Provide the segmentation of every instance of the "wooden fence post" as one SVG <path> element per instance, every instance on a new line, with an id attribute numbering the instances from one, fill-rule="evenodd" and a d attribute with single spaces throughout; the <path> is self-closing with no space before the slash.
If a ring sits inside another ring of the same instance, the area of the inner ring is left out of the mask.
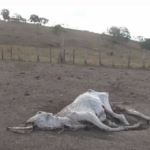
<path id="1" fill-rule="evenodd" d="M 63 52 L 64 52 L 63 56 L 64 58 L 64 62 L 65 64 L 65 47 Z"/>
<path id="2" fill-rule="evenodd" d="M 39 32 L 39 24 L 37 24 L 37 36 Z"/>
<path id="3" fill-rule="evenodd" d="M 50 50 L 50 64 L 52 62 L 51 55 L 51 47 Z"/>
<path id="4" fill-rule="evenodd" d="M 115 55 L 113 51 L 112 56 L 112 67 L 116 66 L 114 64 L 114 59 Z"/>
<path id="5" fill-rule="evenodd" d="M 75 62 L 75 49 L 73 49 L 73 65 Z"/>
<path id="6" fill-rule="evenodd" d="M 28 59 L 30 63 L 30 49 L 28 49 Z"/>
<path id="7" fill-rule="evenodd" d="M 12 59 L 12 46 L 10 50 L 11 56 L 11 61 Z"/>
<path id="8" fill-rule="evenodd" d="M 143 63 L 142 67 L 145 68 L 145 63 L 146 55 L 146 51 L 143 50 L 142 63 Z"/>
<path id="9" fill-rule="evenodd" d="M 85 57 L 84 64 L 87 65 L 87 50 L 85 48 Z"/>
<path id="10" fill-rule="evenodd" d="M 38 54 L 39 51 L 37 46 L 37 60 L 39 63 L 39 52 Z"/>
<path id="11" fill-rule="evenodd" d="M 102 64 L 101 59 L 101 50 L 99 50 L 99 66 L 103 65 Z"/>
<path id="12" fill-rule="evenodd" d="M 2 57 L 1 55 L 3 61 L 3 59 L 4 59 L 3 48 L 2 46 L 1 51 L 1 53 Z"/>
<path id="13" fill-rule="evenodd" d="M 18 60 L 20 60 L 20 49 L 18 47 Z"/>
<path id="14" fill-rule="evenodd" d="M 131 51 L 130 49 L 128 56 L 128 69 L 130 67 L 130 63 L 131 55 Z"/>

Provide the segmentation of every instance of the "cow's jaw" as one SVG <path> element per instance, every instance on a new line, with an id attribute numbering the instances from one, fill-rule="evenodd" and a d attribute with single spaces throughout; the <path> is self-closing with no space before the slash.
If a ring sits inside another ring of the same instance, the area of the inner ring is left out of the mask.
<path id="1" fill-rule="evenodd" d="M 20 133 L 29 133 L 33 131 L 33 126 L 29 126 L 25 127 L 7 127 L 6 129 L 13 132 Z"/>

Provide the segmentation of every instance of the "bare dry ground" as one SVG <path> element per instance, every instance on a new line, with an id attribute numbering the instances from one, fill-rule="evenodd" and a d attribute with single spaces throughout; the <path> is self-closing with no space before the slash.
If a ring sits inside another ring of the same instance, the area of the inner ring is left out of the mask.
<path id="1" fill-rule="evenodd" d="M 95 128 L 89 131 L 82 130 L 76 131 L 78 132 L 66 131 L 58 134 L 59 130 L 55 131 L 36 131 L 29 134 L 17 134 L 6 131 L 6 126 L 13 126 L 22 124 L 30 117 L 40 110 L 56 113 L 62 109 L 65 106 L 70 103 L 80 94 L 91 88 L 98 91 L 108 91 L 110 94 L 110 101 L 124 101 L 128 103 L 126 105 L 138 110 L 145 114 L 150 116 L 150 99 L 149 95 L 150 87 L 150 80 L 149 71 L 106 68 L 98 67 L 86 67 L 74 65 L 64 65 L 44 63 L 34 63 L 9 61 L 7 62 L 1 61 L 0 64 L 0 133 L 0 150 L 55 150 L 53 149 L 61 150 L 84 150 L 88 149 L 95 150 L 99 149 L 104 150 L 146 150 L 150 149 L 150 129 L 132 131 L 128 131 L 112 133 L 107 133 Z M 119 88 L 115 89 L 118 82 L 121 82 Z"/>

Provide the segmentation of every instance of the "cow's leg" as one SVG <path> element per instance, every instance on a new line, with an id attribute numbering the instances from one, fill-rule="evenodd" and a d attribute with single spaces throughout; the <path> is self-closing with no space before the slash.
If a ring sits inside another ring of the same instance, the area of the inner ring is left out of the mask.
<path id="1" fill-rule="evenodd" d="M 141 125 L 141 123 L 138 123 L 132 126 L 120 126 L 116 128 L 112 128 L 102 123 L 94 113 L 87 112 L 83 113 L 75 112 L 71 114 L 70 113 L 67 117 L 71 120 L 70 121 L 72 120 L 76 122 L 79 121 L 87 121 L 93 124 L 101 129 L 105 131 L 113 131 L 111 132 L 123 131 L 131 129 L 136 129 L 140 127 Z"/>
<path id="2" fill-rule="evenodd" d="M 130 109 L 124 108 L 120 106 L 116 106 L 116 109 L 125 114 L 126 114 L 138 117 L 147 121 L 150 121 L 150 117 L 143 114 L 133 109 Z"/>
<path id="3" fill-rule="evenodd" d="M 103 107 L 104 109 L 106 113 L 107 113 L 113 117 L 118 119 L 125 125 L 129 125 L 129 124 L 124 115 L 122 114 L 117 114 L 111 110 L 110 110 L 104 106 Z"/>
<path id="4" fill-rule="evenodd" d="M 120 126 L 115 123 L 107 119 L 103 122 L 103 123 L 109 126 L 110 127 L 116 128 Z"/>

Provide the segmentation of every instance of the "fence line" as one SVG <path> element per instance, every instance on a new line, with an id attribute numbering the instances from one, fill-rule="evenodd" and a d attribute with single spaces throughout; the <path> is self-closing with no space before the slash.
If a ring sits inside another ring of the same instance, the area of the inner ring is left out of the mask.
<path id="1" fill-rule="evenodd" d="M 116 67 L 117 64 L 115 63 L 118 63 L 120 67 L 124 67 L 121 64 L 121 62 L 123 62 L 124 66 L 128 68 L 132 67 L 133 64 L 132 64 L 135 60 L 137 61 L 137 65 L 143 68 L 150 68 L 150 56 L 148 51 L 143 49 L 142 54 L 138 51 L 134 54 L 135 51 L 133 51 L 129 50 L 127 54 L 123 53 L 119 56 L 117 52 L 114 52 L 114 50 L 108 54 L 105 53 L 107 52 L 100 50 L 96 51 L 84 49 L 84 53 L 78 50 L 73 49 L 73 51 L 70 50 L 70 51 L 65 48 L 63 50 L 62 57 L 63 61 L 58 61 L 59 63 L 63 63 L 71 61 L 73 63 L 71 64 L 76 64 L 93 65 L 94 65 L 95 62 L 97 66 L 107 66 Z M 26 55 L 25 52 L 25 50 L 21 52 L 19 46 L 17 49 L 17 53 L 15 56 L 15 48 L 12 47 L 12 45 L 9 49 L 10 51 L 9 55 L 7 50 L 7 53 L 2 46 L 1 49 L 1 60 L 4 60 L 8 58 L 8 54 L 11 60 L 15 60 L 14 59 L 17 54 L 18 58 L 17 60 L 23 60 L 23 55 L 24 53 L 24 57 L 28 57 L 27 61 L 29 61 L 29 63 L 32 59 L 32 57 L 36 57 L 36 61 L 38 62 L 42 62 L 42 58 L 44 59 L 46 58 L 50 63 L 54 62 L 52 60 L 52 57 L 54 61 L 56 57 L 56 63 L 57 61 L 58 56 L 59 58 L 60 53 L 55 53 L 58 51 L 52 49 L 50 46 L 48 55 L 47 52 L 45 56 L 46 57 L 40 57 L 39 52 L 40 51 L 43 55 L 43 50 L 41 51 L 40 50 L 37 46 L 36 49 L 36 54 L 30 54 L 33 53 L 29 47 Z M 92 61 L 90 63 L 90 57 Z M 81 53 L 79 54 L 77 56 L 77 53 Z M 142 55 L 138 57 L 137 55 L 138 55 Z M 146 61 L 149 61 L 149 62 L 146 63 Z M 148 63 L 148 67 L 146 64 Z M 110 64 L 108 63 L 109 61 L 110 63 Z"/>

